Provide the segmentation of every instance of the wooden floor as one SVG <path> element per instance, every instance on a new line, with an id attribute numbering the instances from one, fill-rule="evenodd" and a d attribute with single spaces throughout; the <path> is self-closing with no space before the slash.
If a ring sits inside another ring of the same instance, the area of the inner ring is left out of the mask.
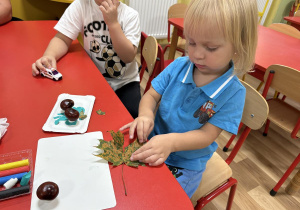
<path id="1" fill-rule="evenodd" d="M 300 210 L 300 192 L 299 192 L 292 196 L 285 193 L 285 188 L 291 179 L 300 168 L 300 163 L 278 191 L 278 193 L 273 198 L 269 193 L 299 153 L 300 151 L 300 139 L 291 139 L 289 134 L 286 133 L 271 123 L 267 138 L 262 135 L 263 129 L 252 131 L 250 133 L 234 160 L 230 165 L 233 171 L 233 177 L 238 180 L 237 190 L 235 194 L 234 203 L 231 210 Z M 204 210 L 222 210 L 226 208 L 229 190 L 220 195 L 204 207 Z M 216 141 L 219 146 L 217 153 L 225 160 L 230 152 L 235 142 L 235 140 L 227 153 L 221 151 L 227 142 L 231 135 L 223 131 Z M 246 82 L 247 82 L 255 87 L 257 87 L 259 83 L 256 79 L 250 76 L 246 76 Z M 300 109 L 300 104 L 293 104 L 299 109 Z M 137 60 L 139 60 L 140 55 L 137 55 Z"/>

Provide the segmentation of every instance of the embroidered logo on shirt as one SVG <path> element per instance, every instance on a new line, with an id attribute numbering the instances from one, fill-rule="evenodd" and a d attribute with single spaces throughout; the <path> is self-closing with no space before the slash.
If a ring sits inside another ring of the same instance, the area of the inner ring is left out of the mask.
<path id="1" fill-rule="evenodd" d="M 123 74 L 124 73 L 126 68 L 126 64 L 119 58 L 117 54 L 114 50 L 112 45 L 108 45 L 104 47 L 101 53 L 101 57 L 95 57 L 100 61 L 104 61 L 105 63 L 105 68 L 106 74 L 103 74 L 103 76 L 107 77 L 116 78 L 120 78 Z"/>
<path id="2" fill-rule="evenodd" d="M 199 108 L 195 111 L 193 116 L 196 118 L 200 117 L 199 118 L 198 122 L 202 124 L 206 123 L 216 112 L 211 108 L 215 107 L 214 103 L 209 100 L 206 102 Z"/>

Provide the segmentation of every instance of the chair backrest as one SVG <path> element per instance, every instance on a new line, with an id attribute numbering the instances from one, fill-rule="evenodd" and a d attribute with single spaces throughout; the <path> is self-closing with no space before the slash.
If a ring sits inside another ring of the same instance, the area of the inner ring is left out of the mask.
<path id="1" fill-rule="evenodd" d="M 158 43 L 157 42 L 158 49 L 157 60 L 159 67 L 160 68 L 156 71 L 155 71 L 153 76 L 155 77 L 166 67 L 164 63 L 164 54 L 162 46 Z M 140 44 L 141 48 L 141 52 L 143 49 L 143 48 L 145 41 L 148 36 L 145 32 L 142 31 L 141 34 L 141 40 Z M 143 63 L 144 59 L 142 52 L 141 54 L 141 64 Z"/>
<path id="2" fill-rule="evenodd" d="M 151 82 L 154 77 L 155 76 L 152 76 L 155 69 L 158 69 L 158 64 L 156 64 L 158 51 L 158 46 L 156 38 L 152 36 L 147 36 L 143 44 L 142 52 L 143 60 L 142 67 L 140 73 L 140 77 L 141 89 L 144 89 L 144 93 L 150 88 Z"/>
<path id="3" fill-rule="evenodd" d="M 152 36 L 148 36 L 145 41 L 142 51 L 142 54 L 146 62 L 148 70 L 148 73 L 151 75 L 153 71 L 155 63 L 156 63 L 157 53 L 157 42 L 156 38 Z"/>
<path id="4" fill-rule="evenodd" d="M 260 129 L 262 127 L 266 120 L 268 115 L 269 109 L 268 105 L 264 97 L 255 89 L 250 85 L 243 81 L 240 82 L 244 85 L 246 89 L 246 93 L 245 104 L 243 112 L 243 114 L 241 122 L 245 125 L 254 130 Z"/>
<path id="5" fill-rule="evenodd" d="M 270 25 L 267 27 L 277 31 L 288 35 L 296 38 L 300 39 L 300 31 L 296 28 L 290 25 L 282 23 L 274 23 Z"/>
<path id="6" fill-rule="evenodd" d="M 172 5 L 168 10 L 168 18 L 183 18 L 185 14 L 185 12 L 187 8 L 187 4 L 179 3 Z"/>
<path id="7" fill-rule="evenodd" d="M 296 17 L 300 17 L 300 10 L 299 10 L 295 12 L 294 16 Z"/>
<path id="8" fill-rule="evenodd" d="M 293 68 L 281 65 L 272 65 L 267 68 L 267 69 L 264 76 L 264 81 L 266 85 L 270 83 L 270 87 L 291 99 L 299 103 L 300 103 L 300 70 L 293 69 Z M 264 98 L 267 94 L 267 90 L 264 90 L 263 94 Z M 268 81 L 268 80 L 269 75 L 274 77 L 269 79 L 272 79 L 272 81 Z"/>

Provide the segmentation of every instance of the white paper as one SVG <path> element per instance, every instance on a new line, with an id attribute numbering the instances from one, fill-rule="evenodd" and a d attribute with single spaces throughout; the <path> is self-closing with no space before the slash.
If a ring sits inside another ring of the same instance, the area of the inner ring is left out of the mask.
<path id="1" fill-rule="evenodd" d="M 9 125 L 9 123 L 7 123 L 7 118 L 0 118 L 0 139 L 3 137 L 6 132 Z"/>
<path id="2" fill-rule="evenodd" d="M 35 167 L 31 205 L 31 210 L 48 210 L 52 209 L 59 210 L 67 210 L 65 209 L 80 210 L 84 209 L 93 210 L 111 208 L 116 205 L 116 201 L 109 168 L 107 161 L 101 158 L 95 156 L 92 154 L 98 154 L 99 150 L 95 148 L 99 143 L 98 139 L 102 139 L 102 132 L 91 132 L 91 133 L 71 135 L 59 137 L 45 138 L 39 140 L 38 145 Z M 59 187 L 59 194 L 54 200 L 50 201 L 41 200 L 37 197 L 36 192 L 38 186 L 47 181 L 51 181 L 56 183 Z"/>
<path id="3" fill-rule="evenodd" d="M 66 133 L 85 133 L 87 130 L 92 111 L 95 99 L 95 97 L 90 95 L 85 96 L 75 95 L 65 94 L 65 93 L 59 95 L 57 100 L 47 120 L 42 129 L 45 131 L 55 132 Z M 55 121 L 57 120 L 53 117 L 57 117 L 59 113 L 63 113 L 64 112 L 60 107 L 60 103 L 65 99 L 72 99 L 74 102 L 74 107 L 82 107 L 86 110 L 84 114 L 88 116 L 83 120 L 78 119 L 76 125 L 68 125 L 64 122 L 66 121 L 61 121 L 56 126 Z"/>

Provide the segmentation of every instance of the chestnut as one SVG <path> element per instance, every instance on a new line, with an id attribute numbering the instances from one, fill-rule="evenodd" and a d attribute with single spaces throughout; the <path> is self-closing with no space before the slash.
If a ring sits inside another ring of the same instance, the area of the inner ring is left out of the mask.
<path id="1" fill-rule="evenodd" d="M 76 110 L 72 108 L 67 108 L 65 111 L 65 115 L 68 119 L 70 121 L 76 121 L 79 117 L 79 112 Z"/>
<path id="2" fill-rule="evenodd" d="M 70 108 L 74 106 L 74 101 L 70 99 L 66 99 L 62 101 L 61 100 L 60 106 L 62 110 L 67 110 L 65 109 Z"/>
<path id="3" fill-rule="evenodd" d="M 53 182 L 48 181 L 41 184 L 38 188 L 36 192 L 37 197 L 42 200 L 52 200 L 56 198 L 59 192 L 59 188 L 57 184 Z"/>

